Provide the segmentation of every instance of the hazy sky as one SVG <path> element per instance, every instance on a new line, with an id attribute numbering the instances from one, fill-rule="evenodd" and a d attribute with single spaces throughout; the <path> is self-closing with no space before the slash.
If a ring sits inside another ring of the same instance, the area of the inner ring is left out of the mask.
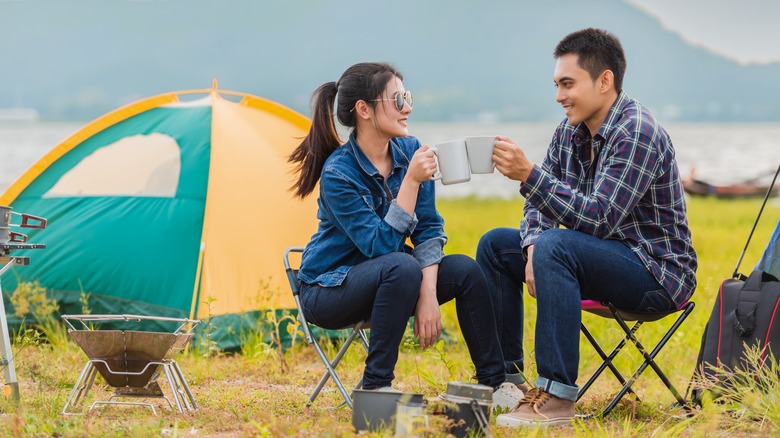
<path id="1" fill-rule="evenodd" d="M 780 1 L 776 0 L 626 0 L 661 18 L 665 27 L 679 34 L 686 40 L 693 44 L 707 47 L 711 50 L 729 57 L 742 63 L 780 61 L 780 27 L 777 22 L 780 18 Z"/>

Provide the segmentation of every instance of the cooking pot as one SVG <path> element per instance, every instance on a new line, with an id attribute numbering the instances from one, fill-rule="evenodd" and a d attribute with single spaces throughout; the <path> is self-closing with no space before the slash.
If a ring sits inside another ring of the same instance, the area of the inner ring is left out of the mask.
<path id="1" fill-rule="evenodd" d="M 352 423 L 356 431 L 361 431 L 365 430 L 374 431 L 381 429 L 394 430 L 395 413 L 399 403 L 406 404 L 414 403 L 419 404 L 423 403 L 423 395 L 418 393 L 389 392 L 357 389 L 352 392 L 353 400 L 353 408 Z"/>

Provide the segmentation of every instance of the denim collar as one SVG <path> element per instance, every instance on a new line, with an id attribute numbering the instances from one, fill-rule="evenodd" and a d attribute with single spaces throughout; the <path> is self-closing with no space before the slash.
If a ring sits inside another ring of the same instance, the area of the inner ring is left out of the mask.
<path id="1" fill-rule="evenodd" d="M 357 163 L 366 175 L 373 176 L 379 175 L 379 172 L 362 150 L 357 143 L 354 130 L 350 135 L 347 145 L 351 150 L 356 159 Z M 390 152 L 393 164 L 393 173 L 409 165 L 409 160 L 396 142 L 395 138 L 390 139 Z"/>

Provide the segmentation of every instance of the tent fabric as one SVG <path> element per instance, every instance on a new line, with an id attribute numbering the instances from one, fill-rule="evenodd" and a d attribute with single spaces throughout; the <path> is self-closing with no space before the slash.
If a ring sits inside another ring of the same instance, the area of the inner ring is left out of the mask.
<path id="1" fill-rule="evenodd" d="M 47 249 L 18 254 L 31 256 L 30 266 L 16 267 L 2 279 L 4 291 L 14 291 L 18 282 L 37 280 L 58 299 L 61 313 L 82 313 L 78 297 L 83 292 L 91 294 L 90 306 L 93 313 L 137 313 L 158 316 L 209 318 L 233 322 L 241 314 L 262 314 L 261 310 L 295 308 L 280 258 L 285 246 L 305 244 L 316 229 L 316 199 L 297 200 L 288 190 L 292 180 L 287 157 L 308 132 L 309 119 L 279 104 L 247 94 L 213 89 L 169 93 L 138 101 L 95 120 L 52 149 L 0 197 L 0 205 L 9 205 L 16 211 L 48 218 L 47 229 L 28 232 L 30 242 L 47 244 Z M 235 347 L 239 342 L 236 329 L 222 324 L 223 334 L 234 334 L 220 341 L 222 348 Z M 206 94 L 203 99 L 183 101 L 179 98 Z"/>
<path id="2" fill-rule="evenodd" d="M 772 274 L 776 277 L 780 278 L 780 220 L 779 220 L 763 254 L 756 267 L 756 268 Z"/>

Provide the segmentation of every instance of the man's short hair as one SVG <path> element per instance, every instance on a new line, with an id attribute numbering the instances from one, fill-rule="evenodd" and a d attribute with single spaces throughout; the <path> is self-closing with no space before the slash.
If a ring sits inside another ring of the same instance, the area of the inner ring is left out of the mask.
<path id="1" fill-rule="evenodd" d="M 557 59 L 566 54 L 578 54 L 578 65 L 590 73 L 592 79 L 594 80 L 605 70 L 611 70 L 614 76 L 615 89 L 619 94 L 622 90 L 622 84 L 627 64 L 622 46 L 618 38 L 610 32 L 600 29 L 588 28 L 570 33 L 559 42 L 554 52 L 554 57 Z"/>

